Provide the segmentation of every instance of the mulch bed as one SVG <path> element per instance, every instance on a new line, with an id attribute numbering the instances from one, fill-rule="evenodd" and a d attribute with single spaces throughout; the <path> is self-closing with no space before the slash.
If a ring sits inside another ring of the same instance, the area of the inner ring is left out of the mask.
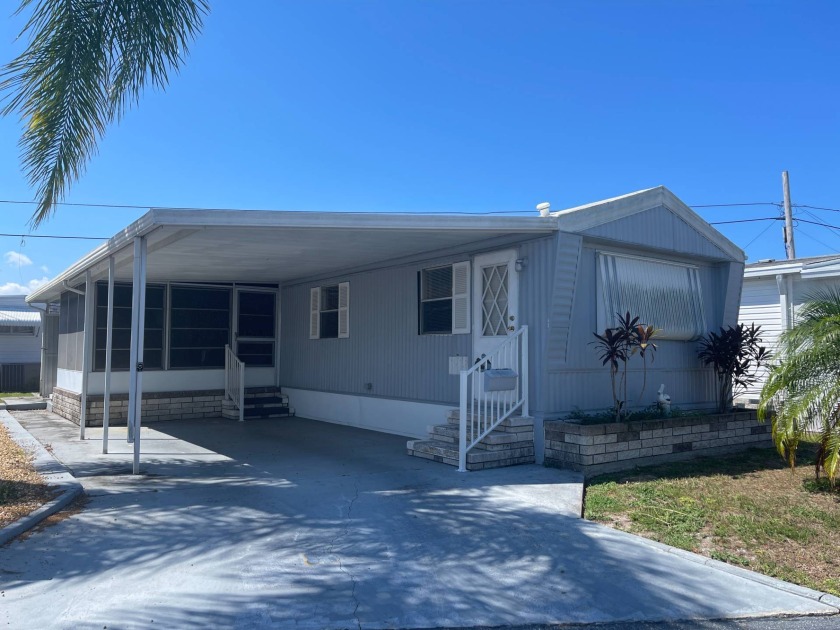
<path id="1" fill-rule="evenodd" d="M 6 526 L 27 515 L 51 499 L 54 493 L 32 466 L 32 455 L 28 453 L 13 440 L 4 426 L 0 425 L 0 527 Z"/>

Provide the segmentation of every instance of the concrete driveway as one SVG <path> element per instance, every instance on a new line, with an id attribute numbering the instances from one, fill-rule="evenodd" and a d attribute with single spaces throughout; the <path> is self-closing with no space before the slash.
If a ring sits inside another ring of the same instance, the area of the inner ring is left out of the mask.
<path id="1" fill-rule="evenodd" d="M 112 455 L 101 456 L 101 431 L 89 430 L 92 439 L 80 444 L 76 427 L 47 412 L 19 412 L 14 416 L 81 479 L 91 499 L 82 511 L 0 549 L 0 624 L 15 628 L 217 628 L 423 628 L 739 617 L 787 614 L 831 614 L 838 610 L 801 592 L 719 570 L 635 537 L 577 519 L 573 507 L 580 480 L 573 474 L 532 466 L 459 474 L 450 467 L 404 456 L 404 438 L 295 418 L 238 423 L 219 419 L 161 423 L 144 430 L 144 477 L 127 476 L 129 458 L 122 429 L 113 430 Z"/>

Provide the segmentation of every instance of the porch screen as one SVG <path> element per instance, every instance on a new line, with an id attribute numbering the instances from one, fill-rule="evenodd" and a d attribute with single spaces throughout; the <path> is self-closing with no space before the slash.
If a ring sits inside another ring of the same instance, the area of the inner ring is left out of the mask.
<path id="1" fill-rule="evenodd" d="M 614 326 L 617 314 L 622 315 L 629 311 L 632 316 L 639 316 L 640 323 L 660 329 L 659 338 L 675 340 L 694 340 L 707 333 L 704 313 L 699 271 L 696 266 L 645 258 L 598 252 L 598 278 L 600 286 L 598 310 L 598 331 Z"/>
<path id="2" fill-rule="evenodd" d="M 191 287 L 172 285 L 171 290 L 171 310 L 169 364 L 170 369 L 224 368 L 225 362 L 224 348 L 230 341 L 231 290 L 227 288 Z"/>
<path id="3" fill-rule="evenodd" d="M 157 285 L 146 285 L 146 298 L 143 359 L 144 369 L 163 369 L 165 287 Z M 132 284 L 116 283 L 114 289 L 112 356 L 112 370 L 120 371 L 129 370 L 132 300 Z M 96 288 L 94 371 L 104 371 L 106 359 L 108 285 L 106 283 L 97 283 Z"/>

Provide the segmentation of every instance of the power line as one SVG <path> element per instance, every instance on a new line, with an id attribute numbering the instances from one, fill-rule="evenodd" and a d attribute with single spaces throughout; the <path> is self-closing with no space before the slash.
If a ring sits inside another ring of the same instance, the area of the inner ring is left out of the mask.
<path id="1" fill-rule="evenodd" d="M 751 202 L 749 203 L 739 203 L 717 204 L 695 204 L 690 206 L 693 208 L 702 208 L 725 207 L 753 206 L 768 205 L 779 207 L 782 205 L 780 202 Z"/>
<path id="2" fill-rule="evenodd" d="M 766 227 L 759 232 L 757 236 L 752 239 L 748 244 L 743 247 L 745 251 L 771 228 L 775 225 L 773 223 L 769 223 Z"/>
<path id="3" fill-rule="evenodd" d="M 135 209 L 143 209 L 147 210 L 154 206 L 149 206 L 125 204 L 88 203 L 60 202 L 55 202 L 54 205 L 61 206 L 90 207 L 112 208 Z M 0 203 L 4 204 L 25 205 L 39 205 L 39 202 L 31 201 L 5 200 L 0 200 Z"/>
<path id="4" fill-rule="evenodd" d="M 781 217 L 767 217 L 763 218 L 744 219 L 738 220 L 723 221 L 711 222 L 710 225 L 736 224 L 743 223 L 755 222 L 766 221 L 774 221 L 785 220 Z"/>
<path id="5" fill-rule="evenodd" d="M 840 212 L 840 209 L 835 208 L 821 207 L 804 204 L 793 204 L 793 207 L 803 208 L 807 208 L 817 210 L 833 212 Z"/>
<path id="6" fill-rule="evenodd" d="M 0 237 L 14 237 L 26 239 L 31 238 L 54 239 L 99 240 L 107 240 L 111 237 L 99 237 L 77 236 L 53 235 L 20 234 L 0 233 Z"/>
<path id="7" fill-rule="evenodd" d="M 800 227 L 798 230 L 798 232 L 816 242 L 824 247 L 833 251 L 840 254 L 840 250 L 823 242 L 810 234 L 804 230 Z"/>

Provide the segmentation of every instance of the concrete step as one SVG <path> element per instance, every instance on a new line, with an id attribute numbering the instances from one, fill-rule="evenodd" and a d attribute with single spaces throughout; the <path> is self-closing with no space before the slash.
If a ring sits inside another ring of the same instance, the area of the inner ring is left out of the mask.
<path id="1" fill-rule="evenodd" d="M 275 396 L 253 397 L 254 398 L 246 397 L 245 400 L 245 405 L 246 410 L 250 408 L 262 408 L 274 406 L 288 406 L 288 397 L 284 395 L 282 396 Z"/>
<path id="2" fill-rule="evenodd" d="M 256 408 L 246 408 L 244 414 L 244 419 L 267 418 L 271 418 L 288 417 L 294 414 L 288 406 L 276 406 L 278 407 Z"/>
<path id="3" fill-rule="evenodd" d="M 534 421 L 533 417 L 514 415 L 501 422 L 494 430 L 506 432 L 533 432 L 533 427 Z M 452 409 L 447 414 L 447 423 L 458 426 L 460 423 L 460 413 L 458 409 Z M 468 425 L 473 418 L 473 414 L 468 413 L 467 419 Z"/>
<path id="4" fill-rule="evenodd" d="M 473 449 L 468 453 L 466 466 L 468 470 L 477 470 L 531 463 L 535 462 L 533 445 L 529 448 L 513 449 L 508 449 L 504 451 L 477 451 Z M 453 466 L 458 466 L 458 450 L 448 443 L 437 440 L 409 440 L 406 446 L 408 455 L 431 460 Z"/>
<path id="5" fill-rule="evenodd" d="M 533 445 L 534 435 L 533 431 L 511 433 L 499 431 L 491 431 L 473 448 L 488 450 L 500 450 L 528 444 Z M 448 424 L 431 426 L 429 432 L 430 438 L 457 444 L 459 439 L 460 429 L 458 425 Z M 468 430 L 467 435 L 468 439 L 472 439 L 472 432 Z"/>

